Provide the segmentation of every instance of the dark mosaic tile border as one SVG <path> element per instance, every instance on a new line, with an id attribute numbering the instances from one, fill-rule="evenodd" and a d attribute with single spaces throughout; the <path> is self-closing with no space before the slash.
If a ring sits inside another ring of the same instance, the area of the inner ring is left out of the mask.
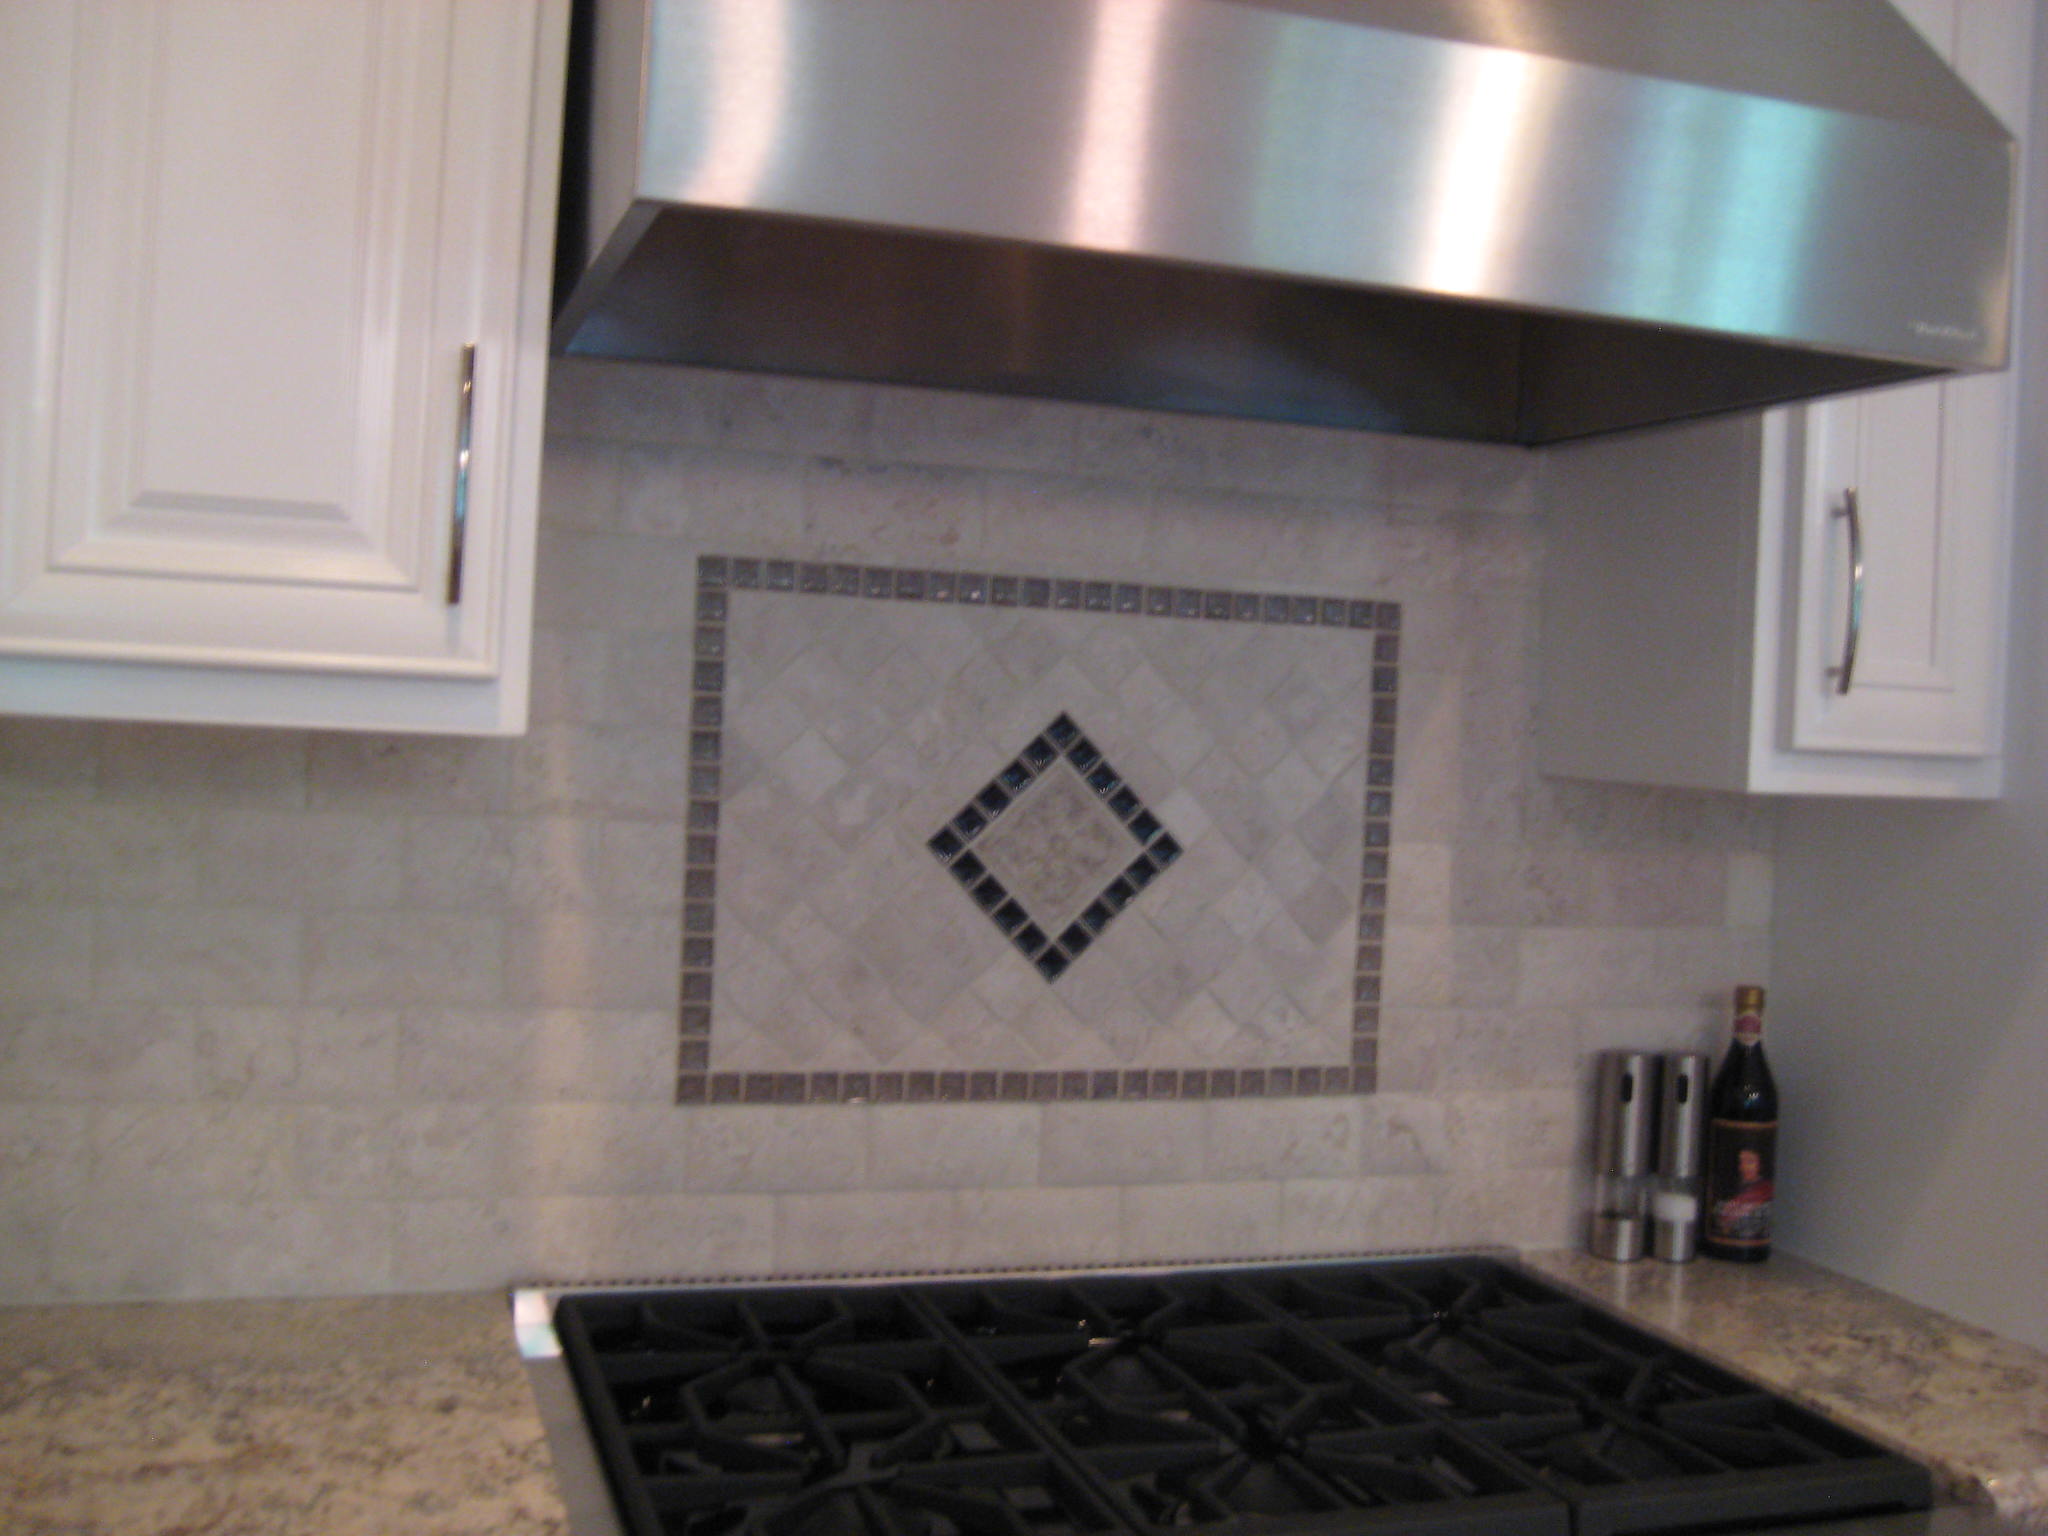
<path id="1" fill-rule="evenodd" d="M 1239 1098 L 1366 1093 L 1376 1088 L 1385 907 L 1390 866 L 1401 620 L 1399 604 L 1364 599 L 1167 586 L 1103 580 L 705 555 L 697 564 L 684 885 L 678 1103 L 758 1104 Z M 727 620 L 732 591 L 1112 613 L 1173 620 L 1311 626 L 1357 631 L 1374 646 L 1349 1064 L 1249 1068 L 1057 1070 L 896 1070 L 869 1072 L 718 1072 L 710 1069 Z"/>

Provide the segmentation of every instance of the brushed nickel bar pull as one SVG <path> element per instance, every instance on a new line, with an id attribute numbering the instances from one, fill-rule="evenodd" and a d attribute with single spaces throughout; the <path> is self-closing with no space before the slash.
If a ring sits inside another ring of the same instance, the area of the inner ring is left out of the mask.
<path id="1" fill-rule="evenodd" d="M 451 511 L 451 532 L 444 601 L 450 606 L 459 605 L 462 597 L 466 530 L 468 511 L 474 406 L 476 345 L 470 342 L 463 349 L 455 472 Z"/>
<path id="2" fill-rule="evenodd" d="M 1850 693 L 1862 626 L 1865 589 L 1865 571 L 1861 517 L 1857 490 L 1851 486 L 1845 490 L 1843 501 L 1833 514 L 1847 519 L 1849 546 L 1849 573 L 1847 621 L 1840 663 L 1827 669 L 1827 675 L 1835 680 L 1835 691 L 1838 696 Z"/>

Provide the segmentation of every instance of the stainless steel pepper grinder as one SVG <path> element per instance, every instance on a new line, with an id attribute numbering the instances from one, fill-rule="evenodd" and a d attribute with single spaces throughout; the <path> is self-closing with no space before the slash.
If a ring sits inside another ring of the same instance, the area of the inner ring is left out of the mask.
<path id="1" fill-rule="evenodd" d="M 1658 1057 L 1652 1052 L 1608 1051 L 1598 1055 L 1595 1134 L 1595 1201 L 1589 1228 L 1589 1251 L 1599 1257 L 1624 1262 L 1639 1260 L 1645 1252 L 1653 1168 L 1652 1151 L 1657 1112 Z"/>
<path id="2" fill-rule="evenodd" d="M 1660 1077 L 1656 1177 L 1651 1199 L 1651 1252 L 1658 1260 L 1687 1263 L 1696 1256 L 1699 1227 L 1706 1103 L 1710 1066 L 1708 1057 L 1699 1053 L 1670 1053 L 1663 1056 Z"/>

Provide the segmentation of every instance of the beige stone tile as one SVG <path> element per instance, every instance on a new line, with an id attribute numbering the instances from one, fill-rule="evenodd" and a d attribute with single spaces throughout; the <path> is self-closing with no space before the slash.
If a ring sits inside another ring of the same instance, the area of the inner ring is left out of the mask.
<path id="1" fill-rule="evenodd" d="M 103 797 L 157 801 L 172 798 L 247 806 L 254 804 L 294 806 L 306 803 L 308 763 L 307 736 L 302 732 L 185 725 L 125 724 L 104 726 L 99 745 L 99 790 Z"/>
<path id="2" fill-rule="evenodd" d="M 1579 1079 L 1581 1056 L 1579 1016 L 1571 1010 L 1514 1010 L 1499 1008 L 1454 1008 L 1434 1012 L 1426 1024 L 1438 1064 L 1436 1086 L 1449 1091 L 1574 1086 Z"/>
<path id="3" fill-rule="evenodd" d="M 1061 470 L 1072 463 L 1077 426 L 1088 414 L 1087 410 L 1061 402 L 910 387 L 883 387 L 872 390 L 872 454 L 884 462 L 940 465 L 974 469 Z"/>
<path id="4" fill-rule="evenodd" d="M 192 908 L 107 907 L 94 916 L 92 959 L 94 995 L 109 1000 L 172 1003 L 260 1003 L 293 1001 L 302 995 L 303 922 L 298 912 L 256 906 Z M 5 957 L 0 953 L 0 978 L 4 978 Z M 336 921 L 360 920 L 338 914 Z"/>
<path id="5" fill-rule="evenodd" d="M 1584 1238 L 1584 1204 L 1571 1170 L 1506 1167 L 1491 1169 L 1459 1181 L 1462 1189 L 1446 1204 L 1451 1223 L 1445 1233 L 1447 1241 L 1458 1244 L 1500 1244 L 1518 1248 L 1549 1248 L 1578 1245 Z"/>
<path id="6" fill-rule="evenodd" d="M 407 1130 L 405 1112 L 393 1106 L 372 1104 L 342 1105 L 311 1104 L 300 1107 L 290 1120 L 289 1191 L 294 1196 L 316 1201 L 390 1199 L 414 1193 L 401 1178 L 397 1166 Z"/>
<path id="7" fill-rule="evenodd" d="M 0 903 L 0 996 L 16 1004 L 47 1003 L 81 1000 L 91 995 L 93 914 L 88 909 L 23 902 Z"/>
<path id="8" fill-rule="evenodd" d="M 626 531 L 688 541 L 694 548 L 708 552 L 804 554 L 804 460 L 786 455 L 696 445 L 681 448 L 635 447 L 622 456 L 621 524 Z M 678 595 L 693 593 L 694 572 Z"/>
<path id="9" fill-rule="evenodd" d="M 1670 1006 L 1709 998 L 1724 1002 L 1731 975 L 1752 975 L 1752 968 L 1767 963 L 1767 941 L 1762 934 L 1705 927 L 1674 929 L 1529 929 L 1521 935 L 1519 1006 Z"/>
<path id="10" fill-rule="evenodd" d="M 54 1259 L 59 1208 L 34 1194 L 17 1195 L 9 1185 L 0 1196 L 0 1229 L 8 1233 L 8 1241 L 0 1247 L 0 1301 L 9 1304 L 35 1304 L 61 1300 L 55 1278 Z"/>
<path id="11" fill-rule="evenodd" d="M 767 1192 L 860 1190 L 870 1184 L 870 1112 L 861 1106 L 706 1106 L 685 1111 L 688 1137 L 687 1175 L 694 1190 L 759 1193 Z"/>
<path id="12" fill-rule="evenodd" d="M 1214 487 L 1306 498 L 1335 499 L 1354 504 L 1372 504 L 1384 494 L 1389 439 L 1376 434 L 1273 422 L 1210 418 L 1202 422 L 1205 480 Z"/>
<path id="13" fill-rule="evenodd" d="M 817 554 L 836 559 L 901 559 L 947 567 L 957 564 L 965 551 L 980 547 L 987 514 L 985 487 L 980 472 L 939 467 L 820 459 L 803 467 L 803 542 Z"/>
<path id="14" fill-rule="evenodd" d="M 191 1098 L 197 1081 L 194 1013 L 190 1010 L 138 1004 L 35 1004 L 10 1000 L 0 1004 L 0 1101 L 143 1102 Z"/>
<path id="15" fill-rule="evenodd" d="M 401 896 L 403 828 L 393 817 L 365 814 L 315 813 L 300 811 L 219 811 L 208 816 L 197 858 L 201 899 L 215 905 L 266 905 L 299 908 L 387 906 Z"/>
<path id="16" fill-rule="evenodd" d="M 1150 537 L 1153 493 L 1143 486 L 1057 466 L 1038 471 L 993 470 L 984 481 L 985 536 L 973 568 L 1020 574 L 1051 572 L 1122 581 L 1173 579 L 1185 570 L 1178 551 L 1156 546 Z"/>
<path id="17" fill-rule="evenodd" d="M 1387 487 L 1390 498 L 1403 506 L 1434 511 L 1474 511 L 1524 517 L 1534 513 L 1541 457 L 1520 448 L 1454 443 L 1415 437 L 1386 439 Z"/>
<path id="18" fill-rule="evenodd" d="M 534 631 L 530 663 L 529 704 L 530 724 L 599 723 L 612 718 L 608 715 L 617 650 L 643 631 L 614 637 L 597 628 L 542 626 Z"/>
<path id="19" fill-rule="evenodd" d="M 678 540 L 647 535 L 595 532 L 574 528 L 546 527 L 542 531 L 537 558 L 539 573 L 535 597 L 535 622 L 553 628 L 601 628 L 614 633 L 671 628 L 688 623 L 695 609 L 694 563 L 690 549 Z"/>
<path id="20" fill-rule="evenodd" d="M 1286 1251 L 1292 1254 L 1380 1253 L 1434 1249 L 1440 1240 L 1440 1213 L 1448 1180 L 1442 1175 L 1386 1176 L 1286 1180 L 1281 1193 L 1281 1232 Z"/>
<path id="21" fill-rule="evenodd" d="M 1194 1183 L 1126 1186 L 1122 1193 L 1123 1242 L 1131 1259 L 1139 1263 L 1253 1259 L 1278 1255 L 1282 1250 L 1282 1187 L 1278 1182 Z"/>
<path id="22" fill-rule="evenodd" d="M 395 904 L 417 909 L 500 910 L 511 905 L 515 840 L 525 832 L 528 825 L 516 817 L 454 814 L 390 816 L 400 841 L 397 860 L 399 889 Z"/>
<path id="23" fill-rule="evenodd" d="M 502 974 L 479 979 L 472 995 L 443 995 L 447 1001 L 489 1001 L 500 995 L 513 1004 L 633 1010 L 670 1006 L 677 1000 L 681 940 L 677 918 L 667 914 L 649 915 L 593 909 L 557 908 L 535 915 L 517 915 L 505 924 Z"/>
<path id="24" fill-rule="evenodd" d="M 89 1156 L 92 1109 L 85 1104 L 39 1104 L 0 1102 L 0 1190 L 20 1210 L 53 1210 L 82 1193 L 90 1184 Z"/>
<path id="25" fill-rule="evenodd" d="M 959 1261 L 958 1195 L 948 1190 L 872 1191 L 824 1193 L 787 1193 L 776 1196 L 775 1268 L 783 1274 L 831 1276 L 917 1272 L 955 1267 Z"/>
<path id="26" fill-rule="evenodd" d="M 604 360 L 557 358 L 550 360 L 547 413 L 551 453 L 555 440 L 565 438 L 628 443 L 676 443 L 709 442 L 717 435 L 718 375 L 702 370 Z"/>
<path id="27" fill-rule="evenodd" d="M 524 812 L 579 811 L 630 817 L 680 815 L 685 807 L 689 768 L 687 731 L 680 727 L 652 728 L 558 725 L 536 728 L 517 744 L 508 789 L 512 807 Z"/>
<path id="28" fill-rule="evenodd" d="M 686 1187 L 688 1129 L 686 1113 L 670 1105 L 565 1103 L 545 1106 L 522 1106 L 501 1111 L 506 1152 L 502 1192 L 522 1197 L 568 1195 L 659 1196 L 681 1194 Z"/>
<path id="29" fill-rule="evenodd" d="M 306 996 L 315 1003 L 369 1006 L 494 1002 L 505 995 L 509 948 L 505 923 L 498 916 L 452 911 L 390 910 L 330 913 L 308 924 Z"/>
<path id="30" fill-rule="evenodd" d="M 672 1002 L 666 1009 L 644 1011 L 591 1009 L 410 1009 L 397 1028 L 395 1077 L 406 1097 L 422 1100 L 479 1101 L 512 1105 L 566 1100 L 669 1104 L 673 1099 L 678 1037 L 676 1012 Z"/>
<path id="31" fill-rule="evenodd" d="M 1042 1110 L 1036 1106 L 978 1102 L 961 1103 L 877 1105 L 868 1111 L 871 1158 L 868 1185 L 876 1189 L 925 1188 L 997 1188 L 1032 1184 L 1037 1176 Z"/>
<path id="32" fill-rule="evenodd" d="M 1108 1186 L 1092 1188 L 988 1188 L 960 1190 L 955 1197 L 952 1262 L 963 1267 L 1024 1267 L 1047 1268 L 1110 1264 L 1129 1257 L 1123 1224 L 1121 1190 Z"/>
<path id="33" fill-rule="evenodd" d="M 619 449 L 614 444 L 563 434 L 548 440 L 541 459 L 540 514 L 544 526 L 600 530 L 620 527 L 621 474 Z"/>
<path id="34" fill-rule="evenodd" d="M 276 1107 L 190 1102 L 154 1105 L 124 1104 L 99 1107 L 91 1119 L 88 1163 L 92 1187 L 99 1196 L 160 1200 L 173 1205 L 206 1198 L 253 1200 L 282 1197 L 290 1194 L 294 1123 L 289 1112 Z"/>
<path id="35" fill-rule="evenodd" d="M 516 908 L 590 907 L 624 911 L 675 911 L 683 899 L 684 833 L 680 820 L 646 819 L 606 821 L 588 817 L 549 815 L 515 822 L 502 830 L 509 863 L 505 895 Z"/>
<path id="36" fill-rule="evenodd" d="M 1358 1173 L 1368 1176 L 1414 1176 L 1447 1173 L 1453 1163 L 1453 1144 L 1447 1120 L 1447 1099 L 1429 1094 L 1381 1093 L 1361 1100 Z"/>
<path id="37" fill-rule="evenodd" d="M 198 849 L 203 812 L 197 807 L 172 801 L 159 804 L 111 803 L 52 795 L 13 801 L 0 819 L 0 901 L 29 903 L 166 902 L 193 899 L 200 889 Z"/>
<path id="38" fill-rule="evenodd" d="M 96 1196 L 61 1217 L 52 1266 L 54 1286 L 60 1298 L 94 1299 L 322 1295 L 392 1290 L 392 1207 L 379 1202 L 210 1199 L 174 1204 Z"/>
<path id="39" fill-rule="evenodd" d="M 773 1266 L 773 1199 L 766 1196 L 700 1196 L 655 1198 L 577 1197 L 404 1201 L 397 1208 L 394 1272 L 397 1289 L 495 1288 L 544 1280 L 582 1282 L 715 1278 L 771 1273 Z"/>
<path id="40" fill-rule="evenodd" d="M 90 794 L 97 778 L 99 726 L 93 722 L 15 717 L 0 718 L 0 799 L 19 801 L 47 797 L 67 799 Z"/>
<path id="41" fill-rule="evenodd" d="M 1774 867 L 1771 858 L 1758 853 L 1742 852 L 1728 857 L 1726 875 L 1726 901 L 1723 919 L 1730 928 L 1768 928 L 1771 922 L 1774 896 Z"/>
<path id="42" fill-rule="evenodd" d="M 433 737 L 392 738 L 336 733 L 314 733 L 310 739 L 307 795 L 314 808 L 398 811 L 413 814 L 441 811 L 485 812 L 505 809 L 517 743 Z"/>
<path id="43" fill-rule="evenodd" d="M 1443 1123 L 1452 1167 L 1459 1172 L 1569 1168 L 1577 1163 L 1586 1118 L 1585 1095 L 1570 1087 L 1542 1087 L 1504 1091 L 1447 1093 L 1441 1096 Z"/>
<path id="44" fill-rule="evenodd" d="M 873 391 L 869 386 L 791 376 L 706 371 L 697 376 L 714 392 L 718 443 L 726 448 L 807 456 L 867 458 L 872 435 Z"/>
<path id="45" fill-rule="evenodd" d="M 1351 1096 L 1327 1098 L 1243 1099 L 1210 1101 L 1206 1106 L 1207 1170 L 1218 1180 L 1267 1180 L 1342 1176 L 1355 1172 L 1359 1162 L 1363 1100 Z"/>
<path id="46" fill-rule="evenodd" d="M 1206 1105 L 1197 1101 L 1144 1101 L 1136 1102 L 1059 1102 L 1045 1106 L 1041 1179 L 1046 1185 L 1130 1184 L 1183 1181 L 1207 1176 Z"/>
<path id="47" fill-rule="evenodd" d="M 448 1197 L 499 1197 L 508 1193 L 507 1174 L 511 1164 L 505 1106 L 485 1103 L 424 1103 L 389 1107 L 379 1133 L 386 1154 L 394 1192 L 406 1200 L 427 1200 Z M 380 1109 L 372 1105 L 366 1113 L 375 1116 Z"/>

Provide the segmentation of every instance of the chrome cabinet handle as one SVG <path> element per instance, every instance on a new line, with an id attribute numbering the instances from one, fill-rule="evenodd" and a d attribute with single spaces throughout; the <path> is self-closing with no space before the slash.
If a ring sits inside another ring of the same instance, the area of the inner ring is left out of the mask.
<path id="1" fill-rule="evenodd" d="M 1835 680 L 1834 692 L 1843 696 L 1850 692 L 1862 626 L 1865 588 L 1865 571 L 1858 491 L 1852 487 L 1845 490 L 1842 504 L 1834 512 L 1834 516 L 1847 518 L 1849 554 L 1848 610 L 1840 664 L 1827 668 L 1827 676 Z"/>
<path id="2" fill-rule="evenodd" d="M 450 606 L 458 605 L 462 598 L 465 544 L 472 449 L 476 345 L 472 342 L 463 348 L 454 481 L 451 508 L 451 530 L 446 580 L 445 601 Z"/>

